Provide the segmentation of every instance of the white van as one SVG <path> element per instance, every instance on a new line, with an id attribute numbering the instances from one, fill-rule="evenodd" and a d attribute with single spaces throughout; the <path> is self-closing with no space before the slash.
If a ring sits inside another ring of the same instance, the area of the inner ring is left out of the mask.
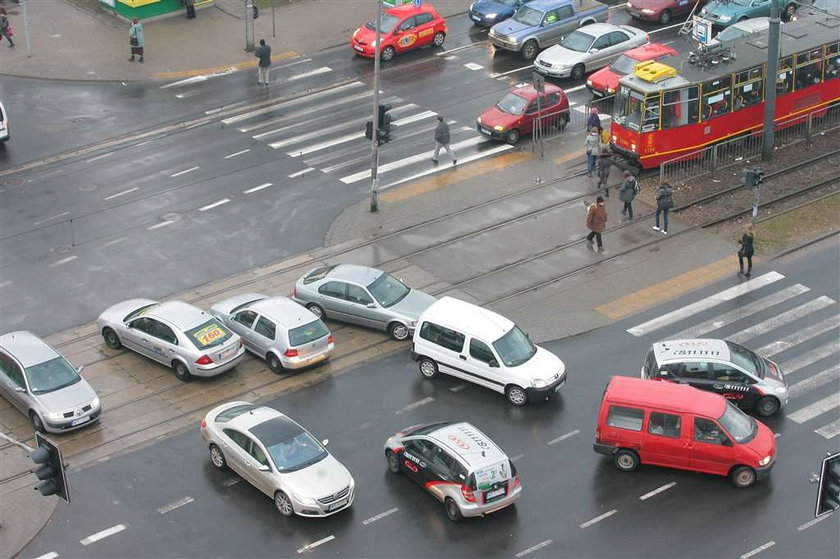
<path id="1" fill-rule="evenodd" d="M 413 338 L 412 358 L 419 363 L 419 370 L 424 377 L 432 379 L 440 372 L 472 382 L 504 394 L 510 403 L 519 406 L 529 401 L 546 400 L 566 382 L 565 365 L 557 356 L 533 343 L 525 332 L 509 320 L 493 312 L 463 301 L 449 297 L 443 297 L 425 310 L 419 317 Z"/>

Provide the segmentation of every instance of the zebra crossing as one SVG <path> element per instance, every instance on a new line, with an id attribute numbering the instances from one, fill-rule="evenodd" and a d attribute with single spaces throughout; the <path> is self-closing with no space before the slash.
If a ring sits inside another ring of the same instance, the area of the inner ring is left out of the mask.
<path id="1" fill-rule="evenodd" d="M 706 337 L 726 339 L 746 346 L 778 363 L 785 374 L 789 386 L 790 402 L 782 412 L 787 420 L 805 426 L 821 437 L 832 439 L 840 435 L 840 364 L 840 317 L 837 300 L 825 295 L 814 295 L 809 287 L 789 280 L 782 274 L 772 271 L 745 282 L 722 290 L 628 328 L 627 332 L 637 337 L 651 337 L 657 340 Z"/>

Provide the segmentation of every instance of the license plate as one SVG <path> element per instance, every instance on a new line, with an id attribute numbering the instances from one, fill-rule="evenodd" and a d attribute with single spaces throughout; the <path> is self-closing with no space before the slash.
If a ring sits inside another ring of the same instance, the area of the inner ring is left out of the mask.
<path id="1" fill-rule="evenodd" d="M 479 128 L 479 131 L 483 134 L 490 136 L 492 135 L 490 131 L 484 128 Z"/>
<path id="2" fill-rule="evenodd" d="M 339 509 L 343 507 L 347 504 L 348 500 L 347 499 L 343 499 L 339 501 L 337 501 L 329 505 L 329 511 L 331 511 Z"/>
<path id="3" fill-rule="evenodd" d="M 219 358 L 220 360 L 224 360 L 234 355 L 238 348 L 234 347 L 233 347 L 219 354 Z"/>
<path id="4" fill-rule="evenodd" d="M 480 22 L 481 20 L 481 18 L 475 15 L 470 15 L 471 19 L 477 22 Z"/>
<path id="5" fill-rule="evenodd" d="M 359 45 L 353 45 L 353 48 L 357 50 L 358 51 L 363 52 L 365 48 Z"/>
<path id="6" fill-rule="evenodd" d="M 565 378 L 555 387 L 554 391 L 555 393 L 559 392 L 562 387 L 564 384 L 566 379 Z"/>
<path id="7" fill-rule="evenodd" d="M 485 500 L 489 500 L 500 496 L 505 494 L 506 491 L 505 488 L 500 488 L 495 490 L 489 491 L 485 493 Z"/>
<path id="8" fill-rule="evenodd" d="M 86 422 L 89 421 L 90 417 L 88 416 L 89 417 L 84 417 L 73 421 L 71 422 L 71 426 L 76 426 Z"/>

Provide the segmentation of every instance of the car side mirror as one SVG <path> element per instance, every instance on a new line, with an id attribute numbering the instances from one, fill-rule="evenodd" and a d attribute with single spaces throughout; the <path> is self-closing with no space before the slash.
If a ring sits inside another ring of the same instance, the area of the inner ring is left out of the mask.
<path id="1" fill-rule="evenodd" d="M 81 366 L 76 367 L 76 372 L 79 374 L 81 374 L 84 368 L 84 365 L 79 365 Z"/>
<path id="2" fill-rule="evenodd" d="M 24 393 L 26 392 L 25 388 L 19 386 L 15 386 L 14 389 L 15 392 Z"/>
<path id="3" fill-rule="evenodd" d="M 325 446 L 327 446 L 329 443 L 329 439 L 323 439 L 322 441 L 322 445 Z"/>
<path id="4" fill-rule="evenodd" d="M 257 468 L 259 471 L 266 472 L 270 471 L 270 467 L 266 465 L 262 464 L 260 464 Z"/>
<path id="5" fill-rule="evenodd" d="M 492 359 L 488 362 L 488 366 L 492 368 L 499 368 L 499 364 L 497 360 L 496 359 Z"/>
<path id="6" fill-rule="evenodd" d="M 366 308 L 372 309 L 376 308 L 376 305 L 372 302 L 370 302 L 366 304 Z"/>
<path id="7" fill-rule="evenodd" d="M 724 437 L 722 440 L 721 444 L 724 446 L 730 447 L 734 445 L 733 444 L 731 440 L 727 438 Z"/>
<path id="8" fill-rule="evenodd" d="M 592 53 L 596 53 L 600 51 L 600 48 L 596 47 L 594 47 L 590 49 L 591 54 Z"/>

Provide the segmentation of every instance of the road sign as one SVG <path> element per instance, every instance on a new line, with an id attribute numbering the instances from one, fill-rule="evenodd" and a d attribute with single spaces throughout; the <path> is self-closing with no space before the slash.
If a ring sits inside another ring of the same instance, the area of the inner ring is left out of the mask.
<path id="1" fill-rule="evenodd" d="M 536 91 L 541 94 L 545 92 L 545 80 L 543 76 L 535 72 L 532 72 L 532 78 L 533 86 Z"/>

